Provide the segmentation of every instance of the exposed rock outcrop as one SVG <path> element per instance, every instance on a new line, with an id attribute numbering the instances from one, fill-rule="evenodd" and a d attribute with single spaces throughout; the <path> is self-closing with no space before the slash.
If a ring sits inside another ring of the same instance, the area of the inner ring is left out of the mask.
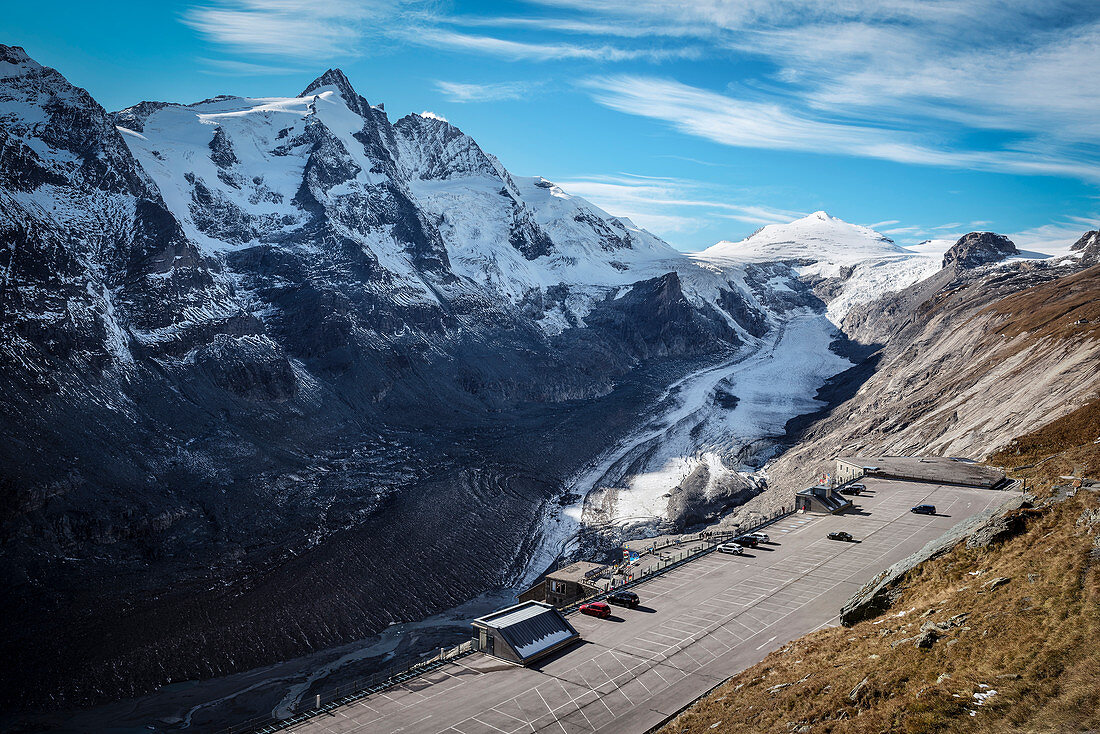
<path id="1" fill-rule="evenodd" d="M 1100 231 L 1095 230 L 1086 233 L 1079 238 L 1071 247 L 1072 250 L 1080 253 L 1079 263 L 1086 267 L 1100 264 Z"/>
<path id="2" fill-rule="evenodd" d="M 963 236 L 945 253 L 942 264 L 943 268 L 966 269 L 974 268 L 989 263 L 998 262 L 1006 257 L 1019 252 L 1014 243 L 1007 237 L 991 232 L 972 232 Z"/>
<path id="3" fill-rule="evenodd" d="M 1030 506 L 1030 499 L 1024 495 L 1007 496 L 1005 504 L 991 509 L 957 524 L 940 537 L 930 542 L 916 552 L 887 568 L 866 584 L 847 601 L 841 610 L 840 620 L 843 625 L 850 626 L 864 620 L 873 618 L 887 611 L 902 592 L 901 583 L 907 573 L 925 561 L 938 557 L 991 525 L 995 525 L 1005 516 L 1021 508 Z M 930 636 L 926 642 L 930 645 L 936 639 Z"/>

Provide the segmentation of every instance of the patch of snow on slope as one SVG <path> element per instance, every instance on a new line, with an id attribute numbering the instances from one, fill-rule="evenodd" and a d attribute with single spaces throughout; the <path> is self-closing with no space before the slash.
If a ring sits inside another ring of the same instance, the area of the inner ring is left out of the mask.
<path id="1" fill-rule="evenodd" d="M 821 271 L 822 275 L 835 275 L 841 266 L 854 264 L 864 260 L 886 256 L 911 254 L 886 237 L 869 228 L 851 224 L 829 215 L 822 210 L 786 224 L 767 225 L 740 242 L 721 241 L 697 255 L 704 259 L 714 261 L 726 259 L 742 262 L 770 262 L 790 260 L 808 260 L 832 266 L 832 272 Z"/>
<path id="2" fill-rule="evenodd" d="M 741 242 L 721 242 L 693 256 L 699 261 L 712 263 L 720 267 L 728 267 L 732 263 L 753 263 L 781 261 L 795 263 L 794 268 L 801 277 L 813 279 L 840 278 L 844 283 L 828 304 L 829 319 L 838 324 L 852 307 L 905 288 L 931 275 L 940 268 L 942 253 L 937 243 L 926 251 L 910 250 L 897 245 L 887 237 L 867 227 L 851 224 L 820 211 L 787 224 L 768 225 Z"/>

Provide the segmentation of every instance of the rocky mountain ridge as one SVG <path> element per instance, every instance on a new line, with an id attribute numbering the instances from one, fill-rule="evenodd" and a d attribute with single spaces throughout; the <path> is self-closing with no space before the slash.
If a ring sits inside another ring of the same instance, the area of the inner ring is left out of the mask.
<path id="1" fill-rule="evenodd" d="M 1100 362 L 1100 271 L 1083 255 L 1043 260 L 999 260 L 1017 248 L 1005 237 L 974 232 L 960 239 L 947 255 L 945 268 L 909 287 L 852 309 L 841 322 L 847 349 L 855 358 L 856 366 L 832 379 L 819 396 L 832 404 L 817 416 L 801 418 L 790 425 L 792 446 L 767 469 L 776 496 L 758 501 L 779 503 L 830 466 L 837 454 L 933 454 L 981 459 L 1005 445 L 1012 438 L 1062 416 L 1092 399 L 1100 390 L 1100 379 L 1094 366 Z M 1087 233 L 1081 241 L 1092 243 Z"/>
<path id="2" fill-rule="evenodd" d="M 736 474 L 770 454 L 781 421 L 811 403 L 808 394 L 771 399 L 768 363 L 796 323 L 823 355 L 799 377 L 808 385 L 837 366 L 827 347 L 839 323 L 869 350 L 888 337 L 891 350 L 922 331 L 944 300 L 961 303 L 923 338 L 965 341 L 958 317 L 1004 325 L 1004 313 L 984 313 L 986 289 L 1006 295 L 1070 272 L 1094 255 L 1095 238 L 1083 244 L 1077 264 L 945 271 L 870 231 L 820 213 L 756 235 L 771 251 L 750 258 L 716 251 L 688 258 L 624 218 L 614 217 L 542 178 L 517 177 L 452 124 L 416 114 L 390 122 L 383 108 L 360 96 L 340 70 L 329 70 L 294 97 L 261 99 L 221 96 L 190 105 L 148 101 L 109 115 L 89 95 L 14 47 L 0 46 L 0 484 L 8 501 L 0 523 L 2 602 L 16 624 L 0 651 L 23 665 L 0 675 L 6 709 L 82 704 L 265 664 L 374 633 L 392 622 L 421 618 L 524 575 L 551 515 L 565 503 L 566 482 L 649 419 L 654 405 L 702 406 L 692 416 L 671 409 L 677 444 L 637 443 L 618 459 L 618 478 L 647 473 L 653 463 L 691 468 L 678 491 L 646 495 L 686 521 L 707 519 L 757 491 Z M 814 257 L 825 241 L 858 246 L 835 257 Z M 726 368 L 686 390 L 682 381 L 720 363 Z M 753 399 L 769 407 L 765 421 L 743 413 Z M 757 378 L 749 395 L 736 382 L 753 364 Z M 964 414 L 959 432 L 979 420 Z"/>
<path id="3" fill-rule="evenodd" d="M 1015 244 L 1005 236 L 990 232 L 971 232 L 961 238 L 945 253 L 942 263 L 942 267 L 947 268 L 953 267 L 959 269 L 973 268 L 981 265 L 1000 261 L 1011 255 L 1020 254 Z"/>
<path id="4" fill-rule="evenodd" d="M 750 349 L 792 309 L 814 304 L 809 293 L 774 299 L 766 281 L 746 269 L 719 273 L 696 264 L 655 237 L 540 179 L 515 177 L 452 125 L 416 115 L 393 123 L 333 69 L 294 97 L 260 100 L 221 96 L 189 106 L 148 101 L 109 116 L 89 95 L 14 47 L 0 47 L 0 415 L 0 484 L 8 501 L 0 526 L 3 603 L 16 627 L 3 643 L 4 654 L 26 661 L 2 681 L 6 709 L 85 703 L 258 665 L 365 636 L 395 621 L 417 619 L 507 582 L 526 570 L 547 509 L 562 491 L 562 480 L 628 429 L 664 386 L 698 365 Z"/>

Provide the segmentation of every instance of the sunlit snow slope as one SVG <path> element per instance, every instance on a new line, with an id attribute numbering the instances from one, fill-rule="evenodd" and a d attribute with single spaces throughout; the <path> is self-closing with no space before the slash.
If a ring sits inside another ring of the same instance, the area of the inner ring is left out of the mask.
<path id="1" fill-rule="evenodd" d="M 837 324 L 852 307 L 904 288 L 927 277 L 939 269 L 941 252 L 926 251 L 914 252 L 897 245 L 887 237 L 867 227 L 848 223 L 821 210 L 787 224 L 767 225 L 740 242 L 720 242 L 694 256 L 699 260 L 721 266 L 736 262 L 789 262 L 801 276 L 815 281 L 836 280 L 835 287 L 826 290 L 829 316 Z"/>

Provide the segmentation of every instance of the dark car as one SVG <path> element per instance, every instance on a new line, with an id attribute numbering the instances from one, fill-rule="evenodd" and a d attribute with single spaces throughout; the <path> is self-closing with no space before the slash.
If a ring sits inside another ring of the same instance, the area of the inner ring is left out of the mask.
<path id="1" fill-rule="evenodd" d="M 734 538 L 732 542 L 741 546 L 756 548 L 759 544 L 759 539 L 750 535 L 745 535 Z"/>
<path id="2" fill-rule="evenodd" d="M 601 618 L 608 618 L 611 614 L 611 608 L 607 603 L 601 602 L 593 602 L 591 603 L 583 604 L 579 607 L 579 611 L 584 614 Z"/>
<path id="3" fill-rule="evenodd" d="M 752 537 L 757 539 L 761 543 L 770 543 L 770 537 L 766 533 L 760 532 L 753 532 L 751 533 L 747 533 L 745 537 Z"/>
<path id="4" fill-rule="evenodd" d="M 631 608 L 637 608 L 640 602 L 638 595 L 631 591 L 622 590 L 613 592 L 606 597 L 608 603 Z"/>
<path id="5" fill-rule="evenodd" d="M 849 542 L 853 541 L 853 536 L 847 532 L 841 531 L 834 531 L 836 532 L 831 532 L 827 535 L 828 539 Z"/>
<path id="6" fill-rule="evenodd" d="M 926 504 L 911 507 L 911 512 L 917 514 L 936 515 L 936 508 L 934 505 Z"/>
<path id="7" fill-rule="evenodd" d="M 861 494 L 862 490 L 859 486 L 853 485 L 849 485 L 851 486 L 846 486 L 839 489 L 839 493 L 844 495 L 848 495 L 857 496 Z"/>

